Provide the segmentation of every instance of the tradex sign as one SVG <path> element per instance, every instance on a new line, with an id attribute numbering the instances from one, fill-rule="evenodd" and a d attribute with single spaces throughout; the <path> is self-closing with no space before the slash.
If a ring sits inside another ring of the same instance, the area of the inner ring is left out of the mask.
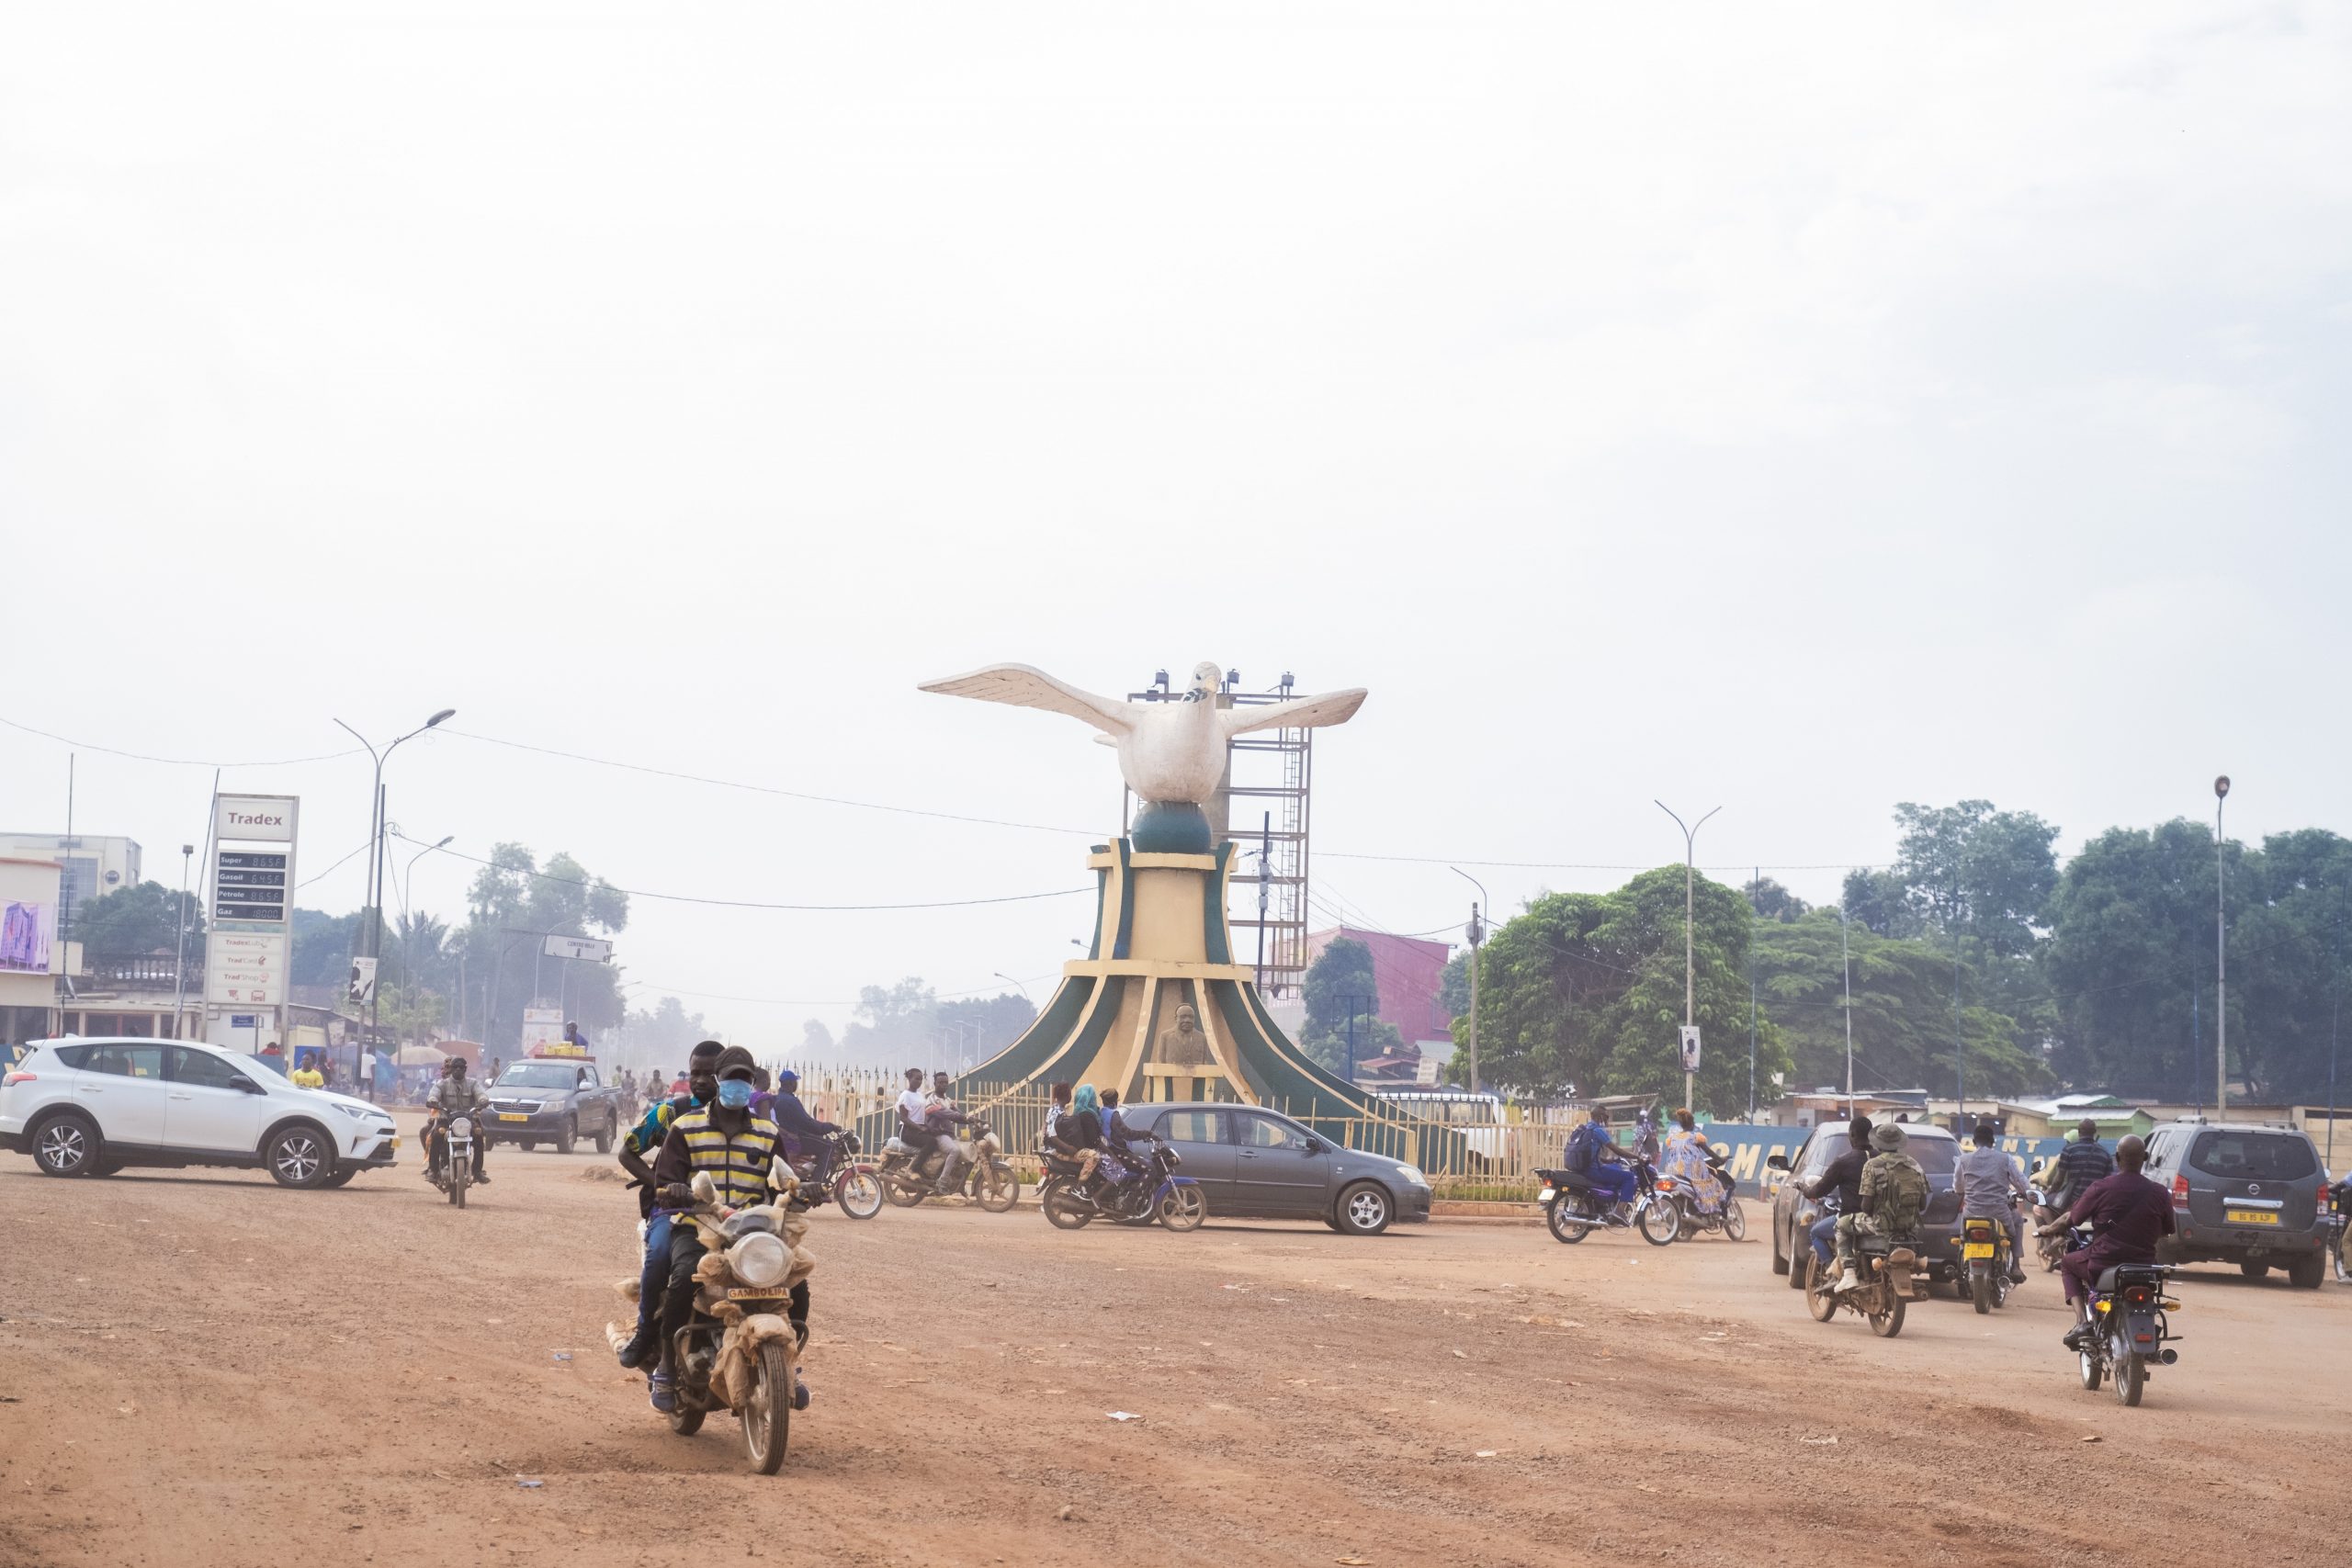
<path id="1" fill-rule="evenodd" d="M 215 797 L 214 838 L 219 841 L 294 841 L 298 817 L 298 796 L 221 795 Z"/>

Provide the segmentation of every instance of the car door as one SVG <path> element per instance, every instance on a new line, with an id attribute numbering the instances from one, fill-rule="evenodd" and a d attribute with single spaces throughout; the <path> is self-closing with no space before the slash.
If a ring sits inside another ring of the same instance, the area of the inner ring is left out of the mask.
<path id="1" fill-rule="evenodd" d="M 1235 1123 L 1236 1179 L 1238 1212 L 1280 1215 L 1319 1214 L 1329 1206 L 1330 1157 L 1325 1147 L 1310 1146 L 1309 1136 L 1302 1128 L 1261 1112 L 1238 1111 L 1227 1113 Z"/>
<path id="2" fill-rule="evenodd" d="M 1228 1113 L 1214 1109 L 1169 1111 L 1159 1117 L 1154 1129 L 1169 1144 L 1182 1162 L 1178 1173 L 1194 1179 L 1201 1186 L 1212 1214 L 1237 1212 L 1236 1167 L 1238 1151 L 1229 1140 Z"/>
<path id="3" fill-rule="evenodd" d="M 256 1149 L 266 1103 L 258 1083 L 235 1064 L 215 1054 L 176 1044 L 170 1048 L 170 1083 L 166 1101 L 164 1139 L 175 1148 L 198 1151 L 251 1153 Z"/>
<path id="4" fill-rule="evenodd" d="M 161 1043 L 99 1043 L 87 1046 L 75 1089 L 75 1100 L 93 1115 L 103 1139 L 115 1144 L 153 1147 L 164 1145 L 168 1088 L 164 1070 L 164 1046 Z"/>

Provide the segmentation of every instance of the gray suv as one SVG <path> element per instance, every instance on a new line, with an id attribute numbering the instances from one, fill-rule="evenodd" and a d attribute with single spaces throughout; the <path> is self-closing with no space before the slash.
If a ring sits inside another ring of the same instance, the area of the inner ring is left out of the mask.
<path id="1" fill-rule="evenodd" d="M 1419 1168 L 1384 1156 L 1346 1149 L 1286 1116 L 1255 1106 L 1205 1102 L 1173 1102 L 1122 1106 L 1119 1113 L 1129 1129 L 1152 1132 L 1170 1143 L 1181 1159 L 1181 1172 L 1201 1183 L 1211 1217 L 1316 1218 L 1342 1234 L 1377 1235 L 1394 1220 L 1419 1222 L 1430 1218 L 1431 1189 Z"/>
<path id="2" fill-rule="evenodd" d="M 2171 1190 L 2177 1234 L 2159 1245 L 2159 1258 L 2167 1263 L 2234 1262 L 2248 1278 L 2263 1278 L 2273 1266 L 2284 1269 L 2293 1287 L 2315 1290 L 2324 1280 L 2328 1235 L 2325 1173 L 2312 1140 L 2300 1131 L 2276 1126 L 2189 1122 L 2160 1125 L 2147 1137 L 2148 1159 L 2143 1174 Z"/>

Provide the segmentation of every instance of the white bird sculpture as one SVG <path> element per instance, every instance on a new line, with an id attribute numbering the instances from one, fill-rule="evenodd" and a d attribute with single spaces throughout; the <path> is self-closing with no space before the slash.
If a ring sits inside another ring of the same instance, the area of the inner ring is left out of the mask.
<path id="1" fill-rule="evenodd" d="M 1219 707 L 1216 702 L 1220 667 L 1204 661 L 1195 666 L 1190 686 L 1181 698 L 1143 704 L 1104 697 L 1074 687 L 1028 665 L 1002 664 L 921 685 L 922 691 L 1047 710 L 1075 717 L 1101 730 L 1097 742 L 1115 747 L 1125 783 L 1139 799 L 1149 803 L 1202 805 L 1211 799 L 1226 769 L 1228 741 L 1236 735 L 1272 728 L 1305 728 L 1338 725 L 1352 716 L 1368 694 L 1360 688 L 1262 705 Z"/>

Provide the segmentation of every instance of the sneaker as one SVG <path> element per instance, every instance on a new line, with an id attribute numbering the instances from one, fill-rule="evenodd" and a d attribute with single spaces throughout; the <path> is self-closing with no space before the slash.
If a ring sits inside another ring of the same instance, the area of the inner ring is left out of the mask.
<path id="1" fill-rule="evenodd" d="M 652 1336 L 640 1334 L 635 1336 L 616 1353 L 618 1364 L 625 1369 L 635 1370 L 640 1368 L 656 1347 Z"/>
<path id="2" fill-rule="evenodd" d="M 812 1401 L 809 1388 L 796 1371 L 792 1408 L 796 1411 L 805 1411 Z"/>
<path id="3" fill-rule="evenodd" d="M 677 1406 L 673 1377 L 665 1371 L 656 1371 L 649 1380 L 650 1402 L 654 1410 L 666 1415 L 675 1413 Z"/>
<path id="4" fill-rule="evenodd" d="M 1862 1282 L 1852 1265 L 1848 1265 L 1833 1288 L 1837 1293 L 1845 1293 L 1860 1288 Z"/>

